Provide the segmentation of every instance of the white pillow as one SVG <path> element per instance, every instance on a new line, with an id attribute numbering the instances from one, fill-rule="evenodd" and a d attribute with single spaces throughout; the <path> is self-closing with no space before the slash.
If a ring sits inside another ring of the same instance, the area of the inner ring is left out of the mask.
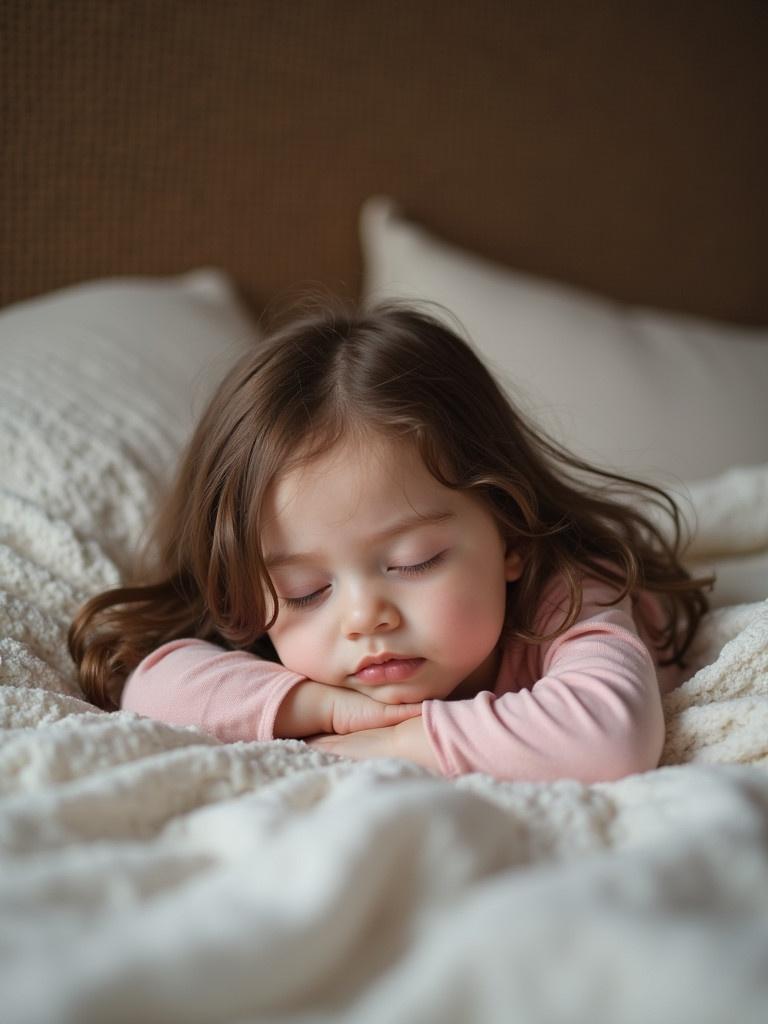
<path id="1" fill-rule="evenodd" d="M 559 441 L 595 463 L 665 483 L 711 477 L 733 465 L 768 462 L 768 332 L 648 309 L 629 307 L 584 291 L 516 272 L 445 242 L 404 218 L 391 198 L 373 196 L 361 208 L 360 229 L 364 260 L 363 301 L 392 297 L 437 301 L 455 315 L 513 399 Z M 449 324 L 456 325 L 447 314 L 440 314 Z"/>
<path id="2" fill-rule="evenodd" d="M 110 279 L 85 283 L 7 307 L 0 312 L 0 499 L 16 530 L 26 507 L 28 520 L 40 524 L 39 513 L 97 544 L 120 569 L 128 565 L 154 501 L 209 394 L 234 359 L 256 340 L 256 333 L 225 274 L 205 268 L 175 277 Z"/>

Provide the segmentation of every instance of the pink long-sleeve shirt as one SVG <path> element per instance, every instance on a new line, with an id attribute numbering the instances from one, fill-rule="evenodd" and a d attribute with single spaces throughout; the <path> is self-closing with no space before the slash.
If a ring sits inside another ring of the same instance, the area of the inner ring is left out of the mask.
<path id="1" fill-rule="evenodd" d="M 585 782 L 606 781 L 657 767 L 665 736 L 661 694 L 674 688 L 682 678 L 678 668 L 658 669 L 647 637 L 635 617 L 630 599 L 605 607 L 617 594 L 603 582 L 586 580 L 580 618 L 557 639 L 534 645 L 512 640 L 505 646 L 494 688 L 464 700 L 424 700 L 421 720 L 442 773 L 448 777 L 479 770 L 501 779 L 538 781 L 571 778 Z M 127 680 L 120 707 L 172 724 L 194 725 L 224 741 L 273 740 L 276 713 L 287 692 L 307 677 L 243 651 L 229 651 L 203 640 L 188 638 L 167 642 L 144 658 Z M 545 593 L 534 625 L 539 633 L 561 623 L 567 591 L 562 581 L 556 581 Z M 659 613 L 654 599 L 645 592 L 639 599 L 652 617 Z"/>

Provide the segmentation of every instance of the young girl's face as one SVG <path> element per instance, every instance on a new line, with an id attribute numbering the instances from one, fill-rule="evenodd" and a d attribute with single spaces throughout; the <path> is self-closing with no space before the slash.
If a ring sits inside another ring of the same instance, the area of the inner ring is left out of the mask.
<path id="1" fill-rule="evenodd" d="M 479 497 L 445 487 L 430 474 L 413 444 L 369 434 L 365 441 L 347 439 L 327 453 L 277 479 L 265 497 L 262 543 L 265 560 L 280 601 L 278 616 L 268 634 L 283 665 L 314 680 L 359 691 L 385 703 L 417 702 L 429 698 L 466 697 L 493 686 L 498 666 L 497 645 L 504 620 L 507 582 L 519 578 L 521 567 L 520 555 L 508 551 L 494 518 Z"/>

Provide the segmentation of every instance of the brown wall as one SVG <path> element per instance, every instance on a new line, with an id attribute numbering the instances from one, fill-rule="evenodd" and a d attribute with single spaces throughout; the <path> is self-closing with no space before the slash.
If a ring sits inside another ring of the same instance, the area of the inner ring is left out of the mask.
<path id="1" fill-rule="evenodd" d="M 768 322 L 766 169 L 767 165 L 768 5 L 756 0 L 623 3 L 581 0 L 447 0 L 291 2 L 287 0 L 134 0 L 8 0 L 0 6 L 0 303 L 91 277 L 127 273 L 167 273 L 207 263 L 228 268 L 257 304 L 310 284 L 355 295 L 361 278 L 355 217 L 362 198 L 374 192 L 392 194 L 411 213 L 444 236 L 515 266 L 597 289 L 617 298 L 749 322 Z"/>

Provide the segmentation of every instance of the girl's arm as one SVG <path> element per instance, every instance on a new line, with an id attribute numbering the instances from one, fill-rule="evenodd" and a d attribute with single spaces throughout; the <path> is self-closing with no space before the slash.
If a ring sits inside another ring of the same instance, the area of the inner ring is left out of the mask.
<path id="1" fill-rule="evenodd" d="M 320 683 L 244 651 L 230 651 L 200 639 L 187 638 L 169 642 L 149 654 L 127 680 L 121 698 L 121 708 L 174 725 L 193 725 L 227 742 L 310 736 L 320 733 L 373 729 L 397 724 L 420 713 L 421 705 L 385 705 L 365 695 Z"/>
<path id="2" fill-rule="evenodd" d="M 275 720 L 280 704 L 289 691 L 305 678 L 277 664 L 265 661 L 243 651 L 229 651 L 208 642 L 186 637 L 166 643 L 144 658 L 127 680 L 121 698 L 121 708 L 174 725 L 194 725 L 226 742 L 272 739 Z"/>
<path id="3" fill-rule="evenodd" d="M 662 751 L 665 730 L 660 692 L 652 656 L 638 634 L 628 607 L 627 601 L 583 619 L 546 647 L 541 677 L 532 688 L 500 694 L 484 692 L 467 701 L 425 701 L 422 706 L 422 723 L 443 775 L 453 776 L 472 771 L 484 771 L 500 779 L 538 781 L 571 778 L 587 783 L 612 780 L 656 767 Z"/>

